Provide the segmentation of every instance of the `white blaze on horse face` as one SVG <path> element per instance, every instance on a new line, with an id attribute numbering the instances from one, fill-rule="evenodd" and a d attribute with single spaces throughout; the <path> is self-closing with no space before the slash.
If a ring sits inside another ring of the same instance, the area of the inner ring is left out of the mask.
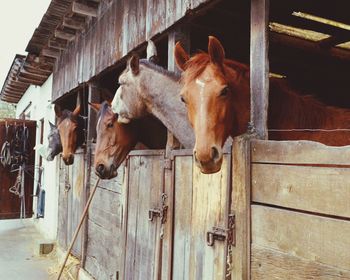
<path id="1" fill-rule="evenodd" d="M 128 113 L 128 109 L 126 105 L 123 101 L 121 97 L 121 93 L 122 89 L 123 88 L 119 87 L 113 99 L 111 106 L 112 112 L 118 114 L 118 122 L 123 123 L 129 123 L 130 121 L 126 116 Z"/>
<path id="2" fill-rule="evenodd" d="M 205 106 L 204 101 L 204 96 L 205 82 L 199 79 L 196 79 L 196 83 L 199 87 L 200 89 L 199 94 L 200 92 L 200 102 L 199 115 L 202 119 L 203 114 L 205 113 L 204 110 Z"/>

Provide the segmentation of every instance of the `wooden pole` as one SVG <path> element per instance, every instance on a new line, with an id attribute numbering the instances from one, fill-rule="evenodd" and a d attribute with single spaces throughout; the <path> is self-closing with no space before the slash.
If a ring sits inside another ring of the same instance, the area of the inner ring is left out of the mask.
<path id="1" fill-rule="evenodd" d="M 251 106 L 251 121 L 256 131 L 257 135 L 260 139 L 267 139 L 268 137 L 267 123 L 268 109 L 269 81 L 269 71 L 268 48 L 268 36 L 269 32 L 268 28 L 269 16 L 269 0 L 251 0 L 251 28 L 250 51 L 250 70 Z"/>
<path id="2" fill-rule="evenodd" d="M 65 256 L 64 260 L 60 269 L 57 279 L 58 280 L 60 279 L 63 272 L 64 268 L 69 256 L 73 246 L 76 240 L 80 230 L 83 224 L 85 218 L 88 212 L 89 207 L 91 203 L 93 197 L 95 193 L 99 183 L 100 179 L 97 179 L 97 180 L 88 200 L 86 204 L 83 212 L 78 226 L 73 236 L 73 238 Z"/>

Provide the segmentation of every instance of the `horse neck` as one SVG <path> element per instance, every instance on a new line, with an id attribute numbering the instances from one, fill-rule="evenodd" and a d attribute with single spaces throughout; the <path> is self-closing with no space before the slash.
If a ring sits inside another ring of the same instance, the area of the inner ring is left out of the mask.
<path id="1" fill-rule="evenodd" d="M 140 71 L 141 77 L 140 76 L 141 91 L 145 102 L 150 113 L 159 119 L 178 140 L 187 148 L 193 148 L 195 139 L 194 133 L 187 117 L 187 111 L 184 104 L 180 100 L 179 94 L 181 89 L 180 82 L 176 81 L 162 73 L 160 73 L 154 70 L 144 67 L 143 71 Z"/>

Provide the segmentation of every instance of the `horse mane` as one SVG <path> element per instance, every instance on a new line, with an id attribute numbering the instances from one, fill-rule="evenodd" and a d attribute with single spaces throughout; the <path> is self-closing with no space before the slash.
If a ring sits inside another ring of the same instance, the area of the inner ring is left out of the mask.
<path id="1" fill-rule="evenodd" d="M 177 73 L 170 71 L 146 59 L 142 59 L 141 58 L 140 63 L 148 68 L 153 70 L 166 76 L 175 81 L 179 81 L 181 77 L 181 75 Z"/>
<path id="2" fill-rule="evenodd" d="M 101 107 L 98 113 L 98 114 L 97 118 L 99 119 L 103 117 L 104 117 L 104 116 L 108 110 L 108 109 L 110 106 L 108 102 L 106 101 L 104 101 L 101 105 Z"/>
<path id="3" fill-rule="evenodd" d="M 195 55 L 193 56 L 185 63 L 186 75 L 183 76 L 184 82 L 194 80 L 199 77 L 198 76 L 202 74 L 205 69 L 211 62 L 209 54 L 202 51 L 200 51 Z M 224 65 L 236 71 L 238 75 L 236 76 L 238 77 L 243 76 L 245 77 L 249 75 L 249 66 L 239 62 L 233 60 L 227 59 L 224 60 Z M 225 74 L 225 71 L 223 71 L 223 74 Z"/>

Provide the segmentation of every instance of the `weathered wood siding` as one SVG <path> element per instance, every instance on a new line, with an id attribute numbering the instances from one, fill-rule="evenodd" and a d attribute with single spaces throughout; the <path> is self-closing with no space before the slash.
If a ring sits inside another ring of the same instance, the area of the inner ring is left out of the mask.
<path id="1" fill-rule="evenodd" d="M 304 141 L 253 141 L 251 147 L 251 186 L 252 198 L 251 219 L 251 237 L 252 245 L 251 274 L 253 279 L 350 279 L 350 206 L 349 202 L 350 188 L 350 170 L 349 147 L 328 147 L 319 143 Z"/>
<path id="2" fill-rule="evenodd" d="M 92 19 L 85 31 L 79 36 L 70 45 L 61 55 L 57 61 L 53 73 L 53 100 L 55 100 L 64 94 L 76 87 L 81 83 L 90 80 L 91 78 L 112 65 L 123 57 L 129 52 L 155 35 L 167 29 L 186 14 L 189 10 L 195 9 L 201 4 L 211 0 L 176 0 L 156 1 L 150 0 L 146 1 L 142 0 L 112 0 L 110 1 L 102 1 L 99 8 L 99 15 L 97 19 Z"/>

